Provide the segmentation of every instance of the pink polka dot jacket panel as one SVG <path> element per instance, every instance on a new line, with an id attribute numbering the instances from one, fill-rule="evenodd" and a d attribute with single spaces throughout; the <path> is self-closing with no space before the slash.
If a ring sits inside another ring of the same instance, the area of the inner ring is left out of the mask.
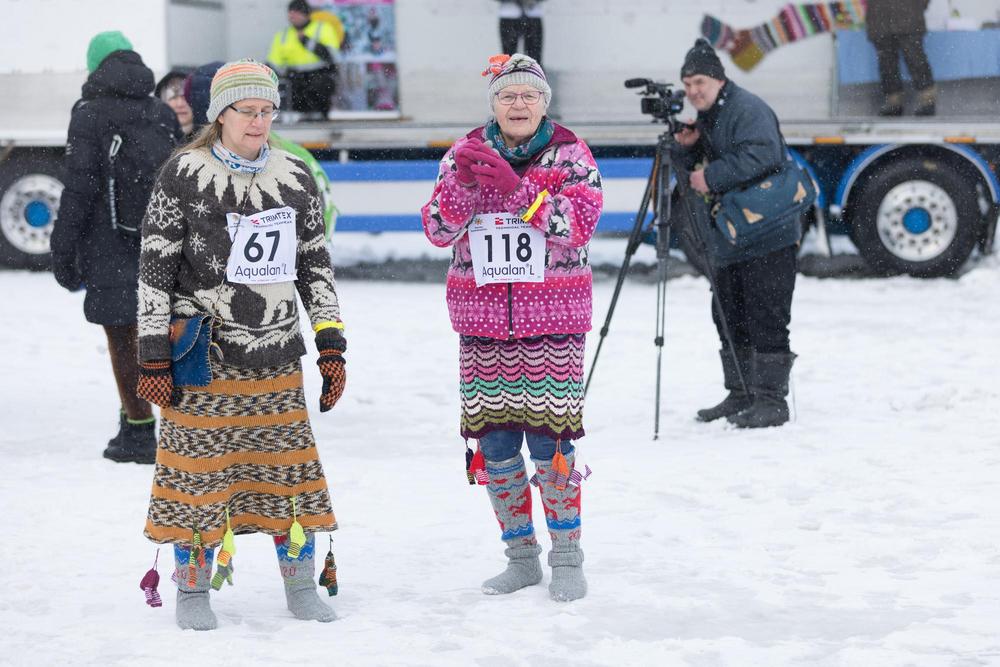
<path id="1" fill-rule="evenodd" d="M 480 127 L 455 143 L 441 160 L 439 173 L 431 199 L 421 210 L 424 232 L 434 246 L 454 248 L 447 278 L 447 302 L 453 328 L 460 334 L 507 338 L 518 338 L 545 334 L 584 333 L 592 328 L 592 278 L 588 258 L 588 247 L 602 210 L 603 200 L 600 174 L 588 146 L 567 129 L 557 125 L 552 140 L 528 165 L 514 168 L 521 178 L 519 186 L 505 196 L 490 186 L 463 187 L 457 180 L 454 150 L 474 137 L 486 140 Z M 522 216 L 544 189 L 549 192 L 529 222 L 546 234 L 545 282 L 484 285 L 476 288 L 467 231 L 475 215 L 503 211 Z"/>

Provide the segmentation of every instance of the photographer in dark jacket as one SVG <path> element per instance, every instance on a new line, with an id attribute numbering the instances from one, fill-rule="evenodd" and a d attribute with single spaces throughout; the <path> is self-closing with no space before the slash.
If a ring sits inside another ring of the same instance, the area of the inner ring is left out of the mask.
<path id="1" fill-rule="evenodd" d="M 146 126 L 156 126 L 160 131 L 143 138 L 142 151 L 170 151 L 182 136 L 175 113 L 163 102 L 150 96 L 154 88 L 154 76 L 124 35 L 117 31 L 100 33 L 91 40 L 87 53 L 89 76 L 72 111 L 64 161 L 63 190 L 51 242 L 53 269 L 58 284 L 70 291 L 85 289 L 84 312 L 87 321 L 104 326 L 121 405 L 118 434 L 109 442 L 103 457 L 120 462 L 154 463 L 156 447 L 155 420 L 149 404 L 135 395 L 138 378 L 137 323 L 137 296 L 140 238 L 122 233 L 112 225 L 107 196 L 108 152 L 111 144 L 112 124 L 127 125 L 143 118 Z M 122 196 L 135 196 L 123 191 Z"/>
<path id="2" fill-rule="evenodd" d="M 679 167 L 688 168 L 690 189 L 686 193 L 689 207 L 675 206 L 674 212 L 692 210 L 706 247 L 699 250 L 709 258 L 701 263 L 714 273 L 718 296 L 735 348 L 735 355 L 750 392 L 744 390 L 716 308 L 711 311 L 722 343 L 720 354 L 728 396 L 718 406 L 698 411 L 698 420 L 711 421 L 724 417 L 740 428 L 753 428 L 782 425 L 790 418 L 787 404 L 788 380 L 795 355 L 789 350 L 789 327 L 796 272 L 797 245 L 802 233 L 798 213 L 765 222 L 772 227 L 767 235 L 748 247 L 737 249 L 729 245 L 710 221 L 706 198 L 716 198 L 735 188 L 750 185 L 781 169 L 787 154 L 775 114 L 764 101 L 726 79 L 723 65 L 708 42 L 700 38 L 687 54 L 681 73 L 687 97 L 699 114 L 694 128 L 686 127 L 674 135 L 679 145 L 675 158 Z"/>

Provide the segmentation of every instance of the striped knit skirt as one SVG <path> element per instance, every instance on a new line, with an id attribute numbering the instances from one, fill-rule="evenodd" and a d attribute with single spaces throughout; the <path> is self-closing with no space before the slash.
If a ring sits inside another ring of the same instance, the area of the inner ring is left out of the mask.
<path id="1" fill-rule="evenodd" d="M 298 360 L 283 366 L 259 369 L 245 369 L 224 365 L 212 360 L 213 382 L 206 387 L 182 387 L 179 404 L 162 411 L 157 457 L 145 533 L 152 542 L 191 545 L 194 531 L 200 531 L 202 544 L 209 547 L 220 544 L 229 522 L 234 533 L 288 534 L 294 516 L 306 532 L 331 531 L 337 526 L 305 405 L 301 364 Z"/>
<path id="2" fill-rule="evenodd" d="M 520 430 L 574 441 L 585 435 L 582 423 L 583 397 L 583 371 L 585 334 L 564 334 L 505 340 L 464 335 L 460 338 L 461 406 L 461 435 L 467 438 L 478 438 L 494 430 Z"/>

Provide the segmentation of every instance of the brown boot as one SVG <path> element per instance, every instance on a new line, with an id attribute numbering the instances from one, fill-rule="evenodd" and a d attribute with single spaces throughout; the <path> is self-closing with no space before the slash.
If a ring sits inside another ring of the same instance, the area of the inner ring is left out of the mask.
<path id="1" fill-rule="evenodd" d="M 932 86 L 918 92 L 918 104 L 914 111 L 914 115 L 920 117 L 934 116 L 936 113 L 936 87 Z"/>
<path id="2" fill-rule="evenodd" d="M 881 117 L 898 117 L 903 115 L 903 97 L 902 93 L 891 93 L 886 95 L 885 100 L 876 114 Z"/>

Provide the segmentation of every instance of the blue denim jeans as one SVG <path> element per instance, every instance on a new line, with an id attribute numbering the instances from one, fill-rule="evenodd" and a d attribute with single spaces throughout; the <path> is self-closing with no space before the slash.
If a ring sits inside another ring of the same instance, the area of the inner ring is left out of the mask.
<path id="1" fill-rule="evenodd" d="M 522 431 L 499 430 L 490 432 L 479 439 L 479 446 L 485 458 L 489 461 L 503 461 L 514 457 L 520 452 L 523 442 L 527 440 L 530 457 L 537 460 L 548 461 L 555 455 L 556 441 L 548 436 Z M 566 440 L 561 442 L 561 451 L 565 456 L 575 450 L 571 441 Z"/>

